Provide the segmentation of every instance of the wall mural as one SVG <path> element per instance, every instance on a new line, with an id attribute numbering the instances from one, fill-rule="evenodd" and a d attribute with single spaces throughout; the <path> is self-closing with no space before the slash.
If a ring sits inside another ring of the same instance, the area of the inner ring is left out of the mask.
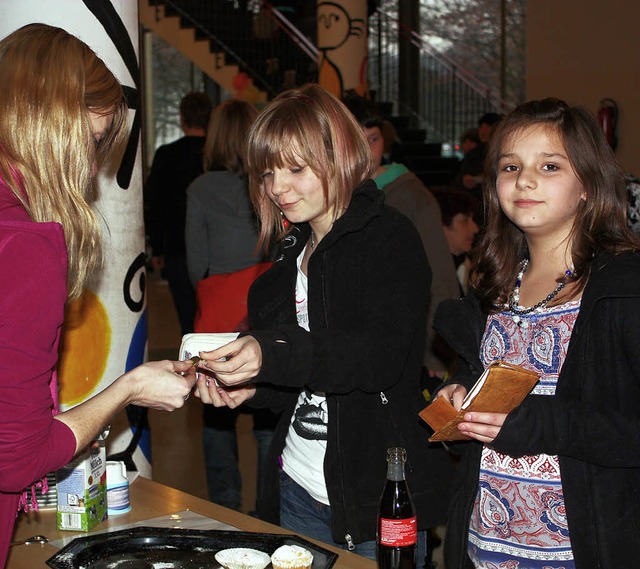
<path id="1" fill-rule="evenodd" d="M 338 97 L 342 97 L 345 92 L 352 90 L 363 96 L 368 92 L 366 77 L 367 48 L 366 17 L 366 0 L 345 0 L 341 2 L 318 2 L 317 9 L 319 63 L 319 85 Z"/>

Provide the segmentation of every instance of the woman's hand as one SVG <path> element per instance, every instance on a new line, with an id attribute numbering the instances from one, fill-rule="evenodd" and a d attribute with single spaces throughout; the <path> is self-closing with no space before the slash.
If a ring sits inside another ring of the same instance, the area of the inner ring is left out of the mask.
<path id="1" fill-rule="evenodd" d="M 212 372 L 219 382 L 225 386 L 234 386 L 245 383 L 258 375 L 262 365 L 262 355 L 260 345 L 252 336 L 248 335 L 233 341 L 213 351 L 200 353 L 202 360 L 199 365 Z"/>
<path id="2" fill-rule="evenodd" d="M 507 415 L 503 413 L 491 413 L 469 412 L 464 415 L 464 421 L 458 425 L 458 430 L 462 433 L 485 444 L 490 444 L 497 436 L 505 420 Z"/>
<path id="3" fill-rule="evenodd" d="M 506 414 L 470 412 L 464 415 L 464 421 L 458 425 L 458 430 L 462 433 L 485 444 L 490 444 L 497 436 L 506 418 Z M 467 394 L 467 390 L 462 384 L 449 384 L 437 391 L 436 398 L 441 397 L 447 398 L 457 411 L 460 411 L 463 401 Z"/>
<path id="4" fill-rule="evenodd" d="M 436 394 L 436 398 L 443 397 L 447 399 L 454 407 L 458 411 L 460 410 L 464 399 L 467 394 L 467 389 L 461 384 L 452 383 L 445 386 L 438 390 Z"/>
<path id="5" fill-rule="evenodd" d="M 170 361 L 166 360 L 142 364 L 120 377 L 117 381 L 126 382 L 131 391 L 128 403 L 160 410 L 172 411 L 183 406 L 191 391 L 196 381 L 195 371 L 191 362 Z"/>
<path id="6" fill-rule="evenodd" d="M 183 406 L 191 391 L 196 379 L 192 362 L 164 361 L 145 363 L 124 374 L 114 381 L 105 389 L 81 404 L 55 416 L 54 419 L 66 424 L 73 432 L 76 439 L 76 454 L 92 442 L 97 434 L 110 422 L 114 414 L 131 404 L 167 411 L 172 411 Z"/>

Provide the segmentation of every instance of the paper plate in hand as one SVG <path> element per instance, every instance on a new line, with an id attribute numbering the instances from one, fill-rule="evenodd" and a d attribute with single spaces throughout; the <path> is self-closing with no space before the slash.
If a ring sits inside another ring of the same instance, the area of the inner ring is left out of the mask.
<path id="1" fill-rule="evenodd" d="M 187 360 L 203 351 L 210 351 L 223 346 L 234 340 L 238 337 L 238 332 L 231 332 L 227 333 L 191 333 L 183 336 L 179 352 L 179 360 Z"/>

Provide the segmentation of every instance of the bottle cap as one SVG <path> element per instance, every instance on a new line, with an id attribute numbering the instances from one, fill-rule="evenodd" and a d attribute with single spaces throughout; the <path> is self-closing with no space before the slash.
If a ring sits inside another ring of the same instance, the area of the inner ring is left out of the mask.
<path id="1" fill-rule="evenodd" d="M 107 486 L 110 487 L 123 484 L 124 483 L 129 483 L 126 474 L 126 467 L 123 461 L 106 461 L 107 481 Z"/>
<path id="2" fill-rule="evenodd" d="M 398 461 L 405 462 L 406 460 L 407 454 L 405 449 L 401 447 L 393 447 L 388 449 L 387 454 L 387 461 Z"/>

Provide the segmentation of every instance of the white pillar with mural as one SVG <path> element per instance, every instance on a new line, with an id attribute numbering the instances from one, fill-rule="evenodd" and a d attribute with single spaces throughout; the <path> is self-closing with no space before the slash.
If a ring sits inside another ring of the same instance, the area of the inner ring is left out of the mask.
<path id="1" fill-rule="evenodd" d="M 99 197 L 95 207 L 105 222 L 104 235 L 105 265 L 82 298 L 68 308 L 63 335 L 59 371 L 61 408 L 70 408 L 107 387 L 116 377 L 146 360 L 147 338 L 141 150 L 140 146 L 141 102 L 138 48 L 138 2 L 126 0 L 20 0 L 20 2 L 0 2 L 0 38 L 26 24 L 40 22 L 63 28 L 88 44 L 108 66 L 125 88 L 130 107 L 128 143 L 98 174 Z M 125 420 L 118 432 L 112 433 L 107 440 L 108 455 L 126 449 L 136 433 Z M 142 475 L 151 475 L 148 429 L 144 429 L 142 439 L 133 456 L 136 467 Z"/>
<path id="2" fill-rule="evenodd" d="M 317 0 L 317 21 L 319 84 L 328 91 L 340 98 L 348 91 L 352 91 L 364 97 L 368 94 L 367 71 L 367 0 L 339 0 L 331 1 Z"/>

